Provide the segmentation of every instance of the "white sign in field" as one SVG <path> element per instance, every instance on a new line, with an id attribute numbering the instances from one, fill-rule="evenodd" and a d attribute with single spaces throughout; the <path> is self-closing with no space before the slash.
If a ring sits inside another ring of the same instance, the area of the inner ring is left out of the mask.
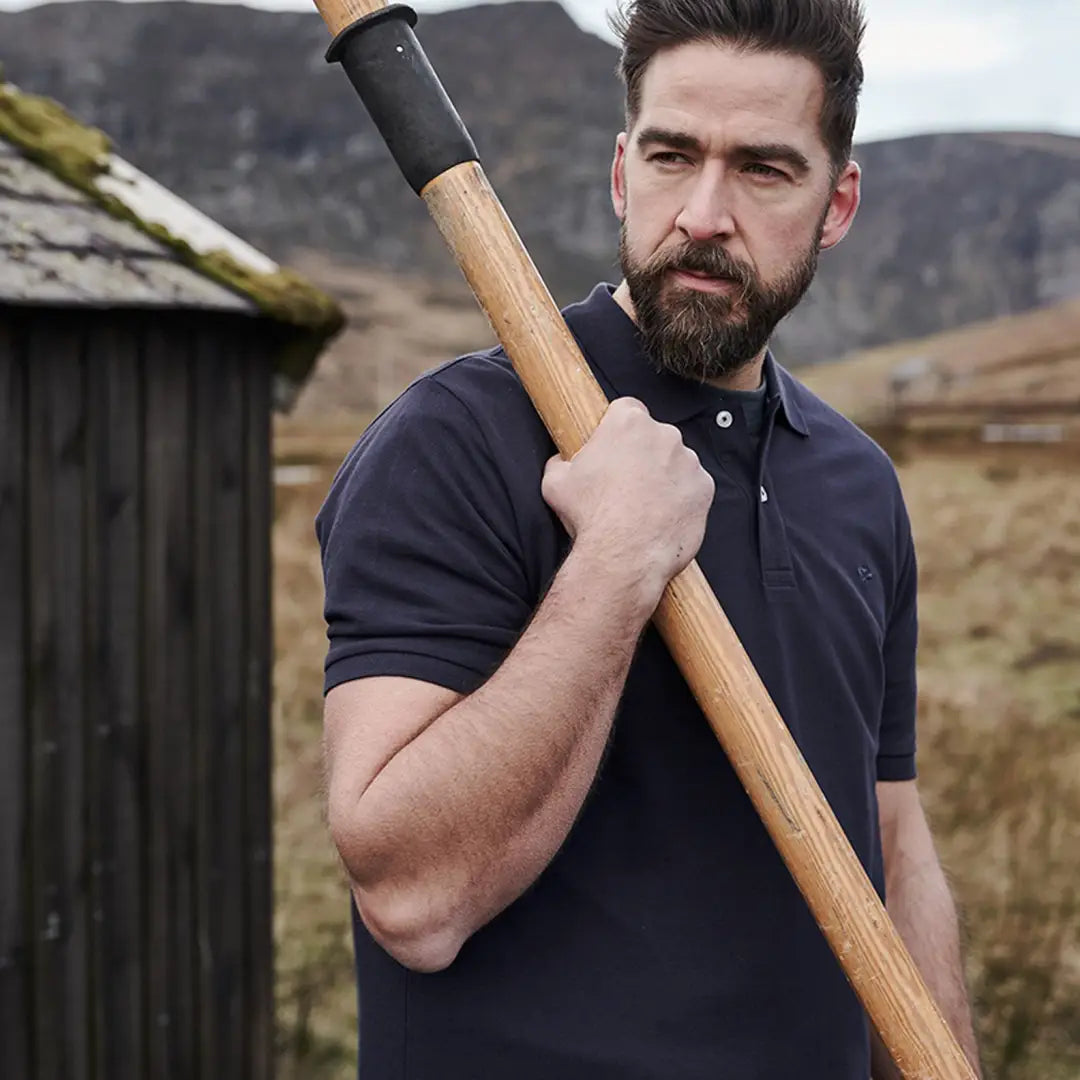
<path id="1" fill-rule="evenodd" d="M 1065 441 L 1065 426 L 1061 424 L 986 424 L 983 429 L 983 443 L 1059 443 Z"/>

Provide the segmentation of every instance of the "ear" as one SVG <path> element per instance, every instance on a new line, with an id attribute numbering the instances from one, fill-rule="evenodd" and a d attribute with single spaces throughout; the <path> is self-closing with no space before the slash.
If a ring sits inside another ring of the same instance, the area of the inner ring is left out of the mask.
<path id="1" fill-rule="evenodd" d="M 843 240 L 850 228 L 859 207 L 861 198 L 861 168 L 853 161 L 849 161 L 841 173 L 836 183 L 826 214 L 820 247 L 823 251 L 833 247 Z"/>
<path id="2" fill-rule="evenodd" d="M 615 152 L 611 170 L 611 195 L 613 207 L 617 218 L 622 222 L 626 212 L 626 190 L 625 173 L 627 138 L 627 133 L 623 132 L 617 136 Z"/>

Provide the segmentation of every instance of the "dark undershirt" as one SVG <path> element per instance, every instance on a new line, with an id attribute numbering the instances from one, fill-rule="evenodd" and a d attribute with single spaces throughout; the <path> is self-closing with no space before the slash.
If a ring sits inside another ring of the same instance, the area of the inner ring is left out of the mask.
<path id="1" fill-rule="evenodd" d="M 767 387 L 764 380 L 760 387 L 751 391 L 724 389 L 722 392 L 725 399 L 740 406 L 744 415 L 748 432 L 756 440 L 759 436 L 763 425 Z"/>

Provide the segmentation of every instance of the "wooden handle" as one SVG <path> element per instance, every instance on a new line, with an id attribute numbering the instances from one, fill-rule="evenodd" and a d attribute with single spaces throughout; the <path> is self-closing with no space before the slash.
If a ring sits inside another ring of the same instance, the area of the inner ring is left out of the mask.
<path id="1" fill-rule="evenodd" d="M 383 0 L 315 0 L 315 5 L 331 33 L 335 36 L 342 30 L 357 20 L 382 8 L 388 6 Z"/>
<path id="2" fill-rule="evenodd" d="M 608 402 L 500 202 L 479 164 L 471 161 L 449 170 L 427 185 L 421 193 L 436 224 L 452 252 L 562 456 L 569 459 L 586 443 L 607 410 Z"/>
<path id="3" fill-rule="evenodd" d="M 866 873 L 696 562 L 669 584 L 653 619 L 843 968 L 906 1080 L 974 1080 L 974 1073 L 932 999 Z M 572 456 L 586 442 L 607 409 L 607 401 L 479 164 L 467 163 L 451 169 L 426 186 L 421 195 L 564 458 Z"/>
<path id="4" fill-rule="evenodd" d="M 846 974 L 906 1080 L 974 1080 L 974 1073 L 940 1014 L 859 861 L 696 562 L 670 583 L 653 618 Z M 479 164 L 469 161 L 446 170 L 423 187 L 421 195 L 562 455 L 569 458 L 585 445 L 609 404 Z M 315 0 L 325 21 L 335 35 L 358 18 L 386 6 L 379 0 Z"/>

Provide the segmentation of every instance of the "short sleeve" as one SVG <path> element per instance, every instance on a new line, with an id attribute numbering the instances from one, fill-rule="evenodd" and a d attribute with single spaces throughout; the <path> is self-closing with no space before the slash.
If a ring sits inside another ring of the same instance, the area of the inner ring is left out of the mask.
<path id="1" fill-rule="evenodd" d="M 883 647 L 885 689 L 879 737 L 879 748 L 877 760 L 877 779 L 883 781 L 904 781 L 916 778 L 916 727 L 917 693 L 916 658 L 918 634 L 917 595 L 917 566 L 913 540 L 905 511 L 903 518 L 899 564 L 895 593 Z"/>
<path id="2" fill-rule="evenodd" d="M 507 485 L 472 413 L 453 392 L 428 375 L 414 384 L 368 428 L 342 465 L 314 522 L 322 556 L 328 648 L 325 664 L 324 692 L 345 681 L 375 675 L 397 675 L 429 681 L 461 693 L 471 693 L 492 673 L 512 647 L 532 613 L 518 530 Z"/>

